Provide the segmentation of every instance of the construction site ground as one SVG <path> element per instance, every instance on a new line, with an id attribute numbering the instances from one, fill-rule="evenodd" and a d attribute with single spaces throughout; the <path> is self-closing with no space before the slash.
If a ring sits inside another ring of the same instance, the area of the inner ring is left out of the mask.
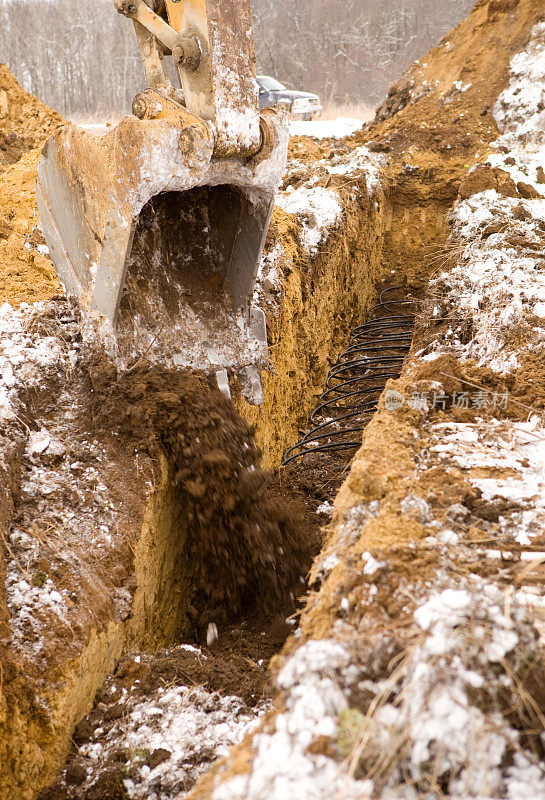
<path id="1" fill-rule="evenodd" d="M 21 90 L 6 66 L 0 67 L 0 721 L 0 797 L 27 800 L 182 800 L 248 800 L 478 797 L 529 800 L 545 796 L 544 566 L 545 562 L 545 344 L 545 12 L 539 0 L 479 0 L 470 16 L 393 86 L 373 121 L 345 138 L 293 136 L 254 295 L 267 316 L 271 369 L 263 374 L 265 401 L 259 410 L 246 404 L 234 380 L 231 402 L 205 376 L 160 368 L 143 358 L 121 371 L 104 350 L 84 336 L 78 307 L 64 296 L 40 231 L 35 203 L 36 168 L 44 140 L 64 119 Z M 281 455 L 296 442 L 324 388 L 329 369 L 384 288 L 395 286 L 418 308 L 413 343 L 399 378 L 388 382 L 353 460 L 310 455 L 280 468 Z"/>

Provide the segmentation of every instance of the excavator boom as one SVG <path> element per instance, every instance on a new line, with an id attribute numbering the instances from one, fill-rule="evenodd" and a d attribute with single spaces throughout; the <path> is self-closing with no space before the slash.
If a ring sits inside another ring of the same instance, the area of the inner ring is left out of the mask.
<path id="1" fill-rule="evenodd" d="M 132 115 L 124 118 L 114 130 L 99 137 L 69 124 L 48 139 L 39 165 L 37 195 L 42 229 L 58 274 L 68 294 L 77 298 L 89 328 L 99 334 L 123 367 L 141 358 L 216 374 L 226 390 L 228 373 L 238 373 L 248 400 L 261 402 L 259 371 L 267 362 L 267 347 L 264 315 L 252 302 L 255 280 L 278 185 L 284 171 L 288 137 L 285 118 L 273 109 L 258 110 L 250 0 L 114 0 L 118 11 L 133 20 L 149 87 L 134 98 Z M 172 86 L 164 60 L 171 54 L 180 86 Z"/>

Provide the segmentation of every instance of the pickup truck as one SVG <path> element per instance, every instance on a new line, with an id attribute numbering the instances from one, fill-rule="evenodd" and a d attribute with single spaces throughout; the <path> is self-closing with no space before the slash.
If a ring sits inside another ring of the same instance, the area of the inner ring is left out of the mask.
<path id="1" fill-rule="evenodd" d="M 259 91 L 259 105 L 260 109 L 271 106 L 280 106 L 286 108 L 294 119 L 310 120 L 318 118 L 322 111 L 322 106 L 318 95 L 307 92 L 290 90 L 272 76 L 258 75 L 257 80 Z"/>

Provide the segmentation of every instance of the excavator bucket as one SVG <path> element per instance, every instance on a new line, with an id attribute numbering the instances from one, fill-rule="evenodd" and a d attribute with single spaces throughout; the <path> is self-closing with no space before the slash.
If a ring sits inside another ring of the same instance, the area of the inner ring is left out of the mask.
<path id="1" fill-rule="evenodd" d="M 233 0 L 186 0 L 161 7 L 169 22 L 143 2 L 116 0 L 117 9 L 133 17 L 148 77 L 159 83 L 135 97 L 133 112 L 107 134 L 93 135 L 74 125 L 65 126 L 47 141 L 39 166 L 37 194 L 41 225 L 54 265 L 67 293 L 77 299 L 88 323 L 106 340 L 122 367 L 143 359 L 216 374 L 224 390 L 228 373 L 237 372 L 248 400 L 261 402 L 259 371 L 268 361 L 264 315 L 252 302 L 255 280 L 277 188 L 285 167 L 287 136 L 285 119 L 271 108 L 259 115 L 253 81 L 254 66 L 248 3 Z M 175 56 L 186 105 L 182 105 L 163 73 L 157 79 L 157 69 L 168 46 Z"/>

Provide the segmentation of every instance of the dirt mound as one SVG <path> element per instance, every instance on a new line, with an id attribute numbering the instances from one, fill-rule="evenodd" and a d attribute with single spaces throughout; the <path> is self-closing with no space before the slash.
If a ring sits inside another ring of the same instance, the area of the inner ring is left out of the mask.
<path id="1" fill-rule="evenodd" d="M 61 116 L 21 88 L 5 64 L 0 64 L 0 297 L 16 307 L 22 302 L 32 302 L 48 299 L 63 290 L 57 279 L 42 236 L 37 228 L 38 222 L 35 187 L 38 161 L 42 145 L 50 134 L 65 122 Z"/>
<path id="2" fill-rule="evenodd" d="M 195 592 L 204 595 L 209 602 L 223 604 L 234 612 L 250 602 L 268 610 L 276 604 L 282 604 L 308 570 L 313 554 L 301 514 L 288 503 L 274 503 L 266 492 L 270 478 L 258 466 L 260 454 L 250 429 L 219 390 L 203 378 L 156 367 L 139 367 L 115 380 L 108 365 L 99 359 L 91 368 L 98 424 L 136 439 L 153 454 L 162 453 L 170 465 L 173 483 L 182 494 L 189 523 L 186 551 Z"/>
<path id="3" fill-rule="evenodd" d="M 11 72 L 5 64 L 0 64 L 0 167 L 17 162 L 23 154 L 39 146 L 61 125 L 66 123 L 62 116 L 22 89 Z"/>
<path id="4" fill-rule="evenodd" d="M 380 139 L 384 151 L 406 151 L 406 157 L 412 157 L 408 148 L 415 145 L 447 155 L 471 153 L 494 138 L 498 130 L 492 112 L 495 101 L 508 81 L 510 59 L 526 45 L 532 26 L 543 17 L 543 5 L 533 0 L 481 0 L 470 15 L 453 30 L 424 58 L 415 62 L 391 88 L 386 99 L 377 111 L 374 125 L 354 136 L 356 140 L 369 140 L 370 135 Z"/>
<path id="5" fill-rule="evenodd" d="M 3 302 L 7 301 L 15 307 L 22 302 L 32 302 L 48 299 L 62 291 L 42 237 L 37 228 L 38 216 L 36 205 L 36 174 L 40 150 L 35 149 L 21 158 L 19 162 L 0 171 L 0 295 Z"/>

